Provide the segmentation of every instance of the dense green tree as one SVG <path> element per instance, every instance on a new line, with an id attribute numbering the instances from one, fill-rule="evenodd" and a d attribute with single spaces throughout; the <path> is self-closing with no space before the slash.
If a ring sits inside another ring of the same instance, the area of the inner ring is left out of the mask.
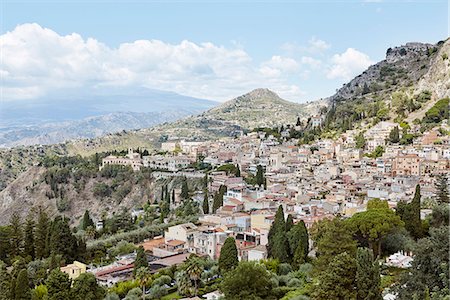
<path id="1" fill-rule="evenodd" d="M 47 257 L 49 252 L 48 249 L 47 238 L 49 234 L 49 220 L 47 214 L 41 208 L 38 215 L 38 219 L 35 231 L 35 256 L 37 259 L 41 259 Z"/>
<path id="2" fill-rule="evenodd" d="M 261 187 L 262 186 L 264 185 L 264 171 L 262 166 L 261 165 L 257 165 L 257 170 L 255 178 L 256 180 L 256 184 Z"/>
<path id="3" fill-rule="evenodd" d="M 187 178 L 185 177 L 183 177 L 182 184 L 181 194 L 180 195 L 182 199 L 188 199 L 189 197 L 189 191 L 187 182 Z"/>
<path id="4" fill-rule="evenodd" d="M 197 296 L 198 291 L 198 287 L 201 276 L 204 270 L 204 267 L 202 262 L 199 258 L 195 256 L 191 256 L 186 262 L 186 272 L 192 282 L 193 282 L 194 286 L 194 295 Z"/>
<path id="5" fill-rule="evenodd" d="M 237 267 L 226 275 L 222 282 L 221 289 L 225 296 L 225 299 L 246 300 L 267 299 L 272 289 L 272 284 L 270 276 L 264 265 L 253 262 L 240 262 Z"/>
<path id="6" fill-rule="evenodd" d="M 429 223 L 431 227 L 436 227 L 436 228 L 441 226 L 448 225 L 449 224 L 450 216 L 450 209 L 449 205 L 445 204 L 441 205 L 438 205 L 434 207 L 431 214 L 429 219 Z"/>
<path id="7" fill-rule="evenodd" d="M 287 234 L 288 240 L 289 242 L 290 256 L 293 257 L 293 265 L 297 268 L 301 264 L 305 263 L 309 250 L 309 237 L 307 229 L 305 224 L 303 220 L 300 220 L 297 224 L 293 226 Z"/>
<path id="8" fill-rule="evenodd" d="M 380 275 L 378 262 L 374 259 L 372 250 L 365 248 L 357 248 L 356 273 L 357 300 L 382 300 L 380 285 Z"/>
<path id="9" fill-rule="evenodd" d="M 47 287 L 43 284 L 41 284 L 37 286 L 31 291 L 32 295 L 32 300 L 46 300 L 48 296 L 48 291 Z"/>
<path id="10" fill-rule="evenodd" d="M 83 273 L 77 278 L 73 281 L 73 285 L 71 291 L 72 295 L 71 299 L 78 300 L 102 300 L 105 295 L 105 290 L 97 284 L 95 276 L 91 273 Z"/>
<path id="11" fill-rule="evenodd" d="M 136 253 L 136 258 L 134 264 L 134 272 L 136 275 L 136 272 L 139 268 L 144 267 L 148 268 L 148 262 L 147 257 L 144 250 L 143 246 L 139 246 Z"/>
<path id="12" fill-rule="evenodd" d="M 31 291 L 29 285 L 29 281 L 27 271 L 26 269 L 22 269 L 19 273 L 15 284 L 15 300 L 31 300 Z"/>
<path id="13" fill-rule="evenodd" d="M 175 189 L 172 189 L 172 203 L 175 203 Z"/>
<path id="14" fill-rule="evenodd" d="M 23 244 L 23 231 L 21 221 L 18 213 L 13 213 L 10 219 L 10 225 L 9 223 L 10 230 L 10 234 L 9 238 L 10 242 L 10 256 L 13 258 L 21 254 L 23 249 L 22 250 Z"/>
<path id="15" fill-rule="evenodd" d="M 226 272 L 231 270 L 235 268 L 238 264 L 239 263 L 238 258 L 238 253 L 235 241 L 236 240 L 232 237 L 228 237 L 225 241 L 223 246 L 222 247 L 220 253 L 219 262 L 219 270 L 222 272 Z"/>
<path id="16" fill-rule="evenodd" d="M 404 225 L 399 216 L 397 216 L 391 209 L 370 209 L 366 211 L 354 214 L 348 221 L 350 227 L 357 236 L 368 242 L 369 246 L 373 251 L 375 256 L 381 255 L 381 243 L 383 238 L 395 229 Z"/>
<path id="17" fill-rule="evenodd" d="M 289 232 L 294 225 L 293 218 L 291 214 L 288 214 L 286 221 L 286 223 L 285 227 L 286 227 L 285 231 L 288 232 Z"/>
<path id="18" fill-rule="evenodd" d="M 48 300 L 62 300 L 71 299 L 71 281 L 68 274 L 61 272 L 59 268 L 55 268 L 57 269 L 52 270 L 49 275 L 46 281 L 46 285 L 48 292 Z"/>
<path id="19" fill-rule="evenodd" d="M 9 236 L 10 236 L 10 230 L 9 226 L 0 226 L 0 260 L 5 261 L 9 261 L 9 255 L 11 251 L 10 248 L 11 248 Z"/>
<path id="20" fill-rule="evenodd" d="M 290 256 L 289 244 L 286 232 L 286 226 L 284 216 L 283 208 L 280 204 L 276 213 L 275 218 L 269 230 L 268 237 L 267 252 L 268 250 L 268 257 L 272 258 L 277 259 L 281 262 L 289 262 Z"/>
<path id="21" fill-rule="evenodd" d="M 396 126 L 390 131 L 389 136 L 389 142 L 394 143 L 399 143 L 400 139 L 399 130 L 398 126 Z"/>
<path id="22" fill-rule="evenodd" d="M 450 293 L 449 260 L 450 245 L 449 240 L 449 226 L 442 226 L 438 228 L 431 228 L 429 237 L 419 239 L 413 251 L 414 255 L 414 259 L 411 267 L 408 272 L 403 273 L 402 277 L 397 286 L 398 300 L 420 299 L 424 299 L 426 290 L 431 291 L 432 299 L 446 299 Z"/>
<path id="23" fill-rule="evenodd" d="M 366 144 L 366 141 L 363 133 L 361 132 L 356 136 L 355 140 L 356 146 L 359 149 L 364 149 Z"/>
<path id="24" fill-rule="evenodd" d="M 88 210 L 85 210 L 85 212 L 82 219 L 81 224 L 81 229 L 84 230 L 85 230 L 90 226 L 94 228 L 95 228 L 95 226 L 93 220 L 91 218 Z"/>
<path id="25" fill-rule="evenodd" d="M 213 203 L 212 212 L 215 213 L 217 209 L 223 206 L 223 197 L 226 192 L 226 186 L 222 185 L 221 185 L 218 192 L 216 192 L 213 198 Z"/>
<path id="26" fill-rule="evenodd" d="M 311 235 L 316 247 L 317 263 L 319 270 L 322 270 L 327 267 L 333 258 L 340 254 L 345 252 L 354 258 L 356 254 L 356 242 L 353 238 L 349 227 L 346 222 L 338 218 L 331 220 L 325 220 L 317 222 L 313 226 Z"/>
<path id="27" fill-rule="evenodd" d="M 343 252 L 332 258 L 325 271 L 321 272 L 318 277 L 319 284 L 316 287 L 313 292 L 313 299 L 322 300 L 326 299 L 333 300 L 349 300 L 356 299 L 355 285 L 356 267 L 356 261 L 352 256 L 345 252 Z"/>
<path id="28" fill-rule="evenodd" d="M 209 214 L 209 203 L 208 190 L 206 189 L 204 189 L 204 196 L 202 205 L 203 213 L 205 214 Z"/>
<path id="29" fill-rule="evenodd" d="M 11 290 L 10 292 L 11 282 L 11 278 L 6 268 L 6 264 L 4 262 L 0 261 L 0 300 L 10 300 Z"/>
<path id="30" fill-rule="evenodd" d="M 147 286 L 151 280 L 151 276 L 149 272 L 148 267 L 141 267 L 135 271 L 135 277 L 139 282 L 140 287 L 141 285 L 142 291 L 142 298 L 145 299 L 145 290 Z"/>
<path id="31" fill-rule="evenodd" d="M 450 202 L 448 186 L 448 180 L 446 175 L 442 174 L 438 176 L 437 176 L 435 185 L 436 191 L 436 198 L 439 204 L 440 203 L 448 203 Z"/>
<path id="32" fill-rule="evenodd" d="M 422 222 L 420 218 L 421 198 L 420 185 L 416 186 L 415 194 L 413 199 L 410 203 L 406 204 L 404 202 L 400 202 L 397 207 L 397 213 L 405 224 L 405 227 L 412 237 L 417 240 L 419 238 L 423 237 L 423 231 Z"/>
<path id="33" fill-rule="evenodd" d="M 26 256 L 30 256 L 32 260 L 33 259 L 35 258 L 35 231 L 34 233 L 35 227 L 35 223 L 34 218 L 30 212 L 26 220 L 24 231 L 24 255 Z"/>
<path id="34" fill-rule="evenodd" d="M 235 177 L 241 177 L 241 173 L 239 164 L 236 165 Z"/>
<path id="35" fill-rule="evenodd" d="M 61 254 L 63 258 L 67 262 L 71 262 L 76 259 L 77 259 L 78 255 L 77 251 L 78 247 L 78 242 L 76 238 L 72 233 L 69 224 L 69 219 L 61 216 L 57 216 L 53 221 L 50 228 L 50 235 L 49 248 L 51 253 Z"/>
<path id="36" fill-rule="evenodd" d="M 376 209 L 389 209 L 389 206 L 387 201 L 385 200 L 381 200 L 377 198 L 375 198 L 370 200 L 369 200 L 367 204 L 367 210 Z"/>

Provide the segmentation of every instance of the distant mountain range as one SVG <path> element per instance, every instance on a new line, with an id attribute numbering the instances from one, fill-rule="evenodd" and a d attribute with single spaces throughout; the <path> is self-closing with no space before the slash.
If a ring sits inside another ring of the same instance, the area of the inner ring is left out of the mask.
<path id="1" fill-rule="evenodd" d="M 20 145 L 51 144 L 63 142 L 67 140 L 83 138 L 92 138 L 119 131 L 126 130 L 145 128 L 166 122 L 171 122 L 187 116 L 199 113 L 217 105 L 217 102 L 180 95 L 175 93 L 141 88 L 133 90 L 111 88 L 97 90 L 85 91 L 81 94 L 70 90 L 59 91 L 55 94 L 40 99 L 10 101 L 1 103 L 0 110 L 0 147 L 11 147 Z"/>

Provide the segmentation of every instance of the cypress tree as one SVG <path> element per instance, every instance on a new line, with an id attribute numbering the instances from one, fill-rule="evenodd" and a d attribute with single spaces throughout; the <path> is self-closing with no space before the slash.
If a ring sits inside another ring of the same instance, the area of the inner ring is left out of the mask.
<path id="1" fill-rule="evenodd" d="M 94 223 L 90 216 L 90 215 L 88 210 L 85 210 L 81 224 L 81 229 L 86 230 L 89 226 L 94 227 Z"/>
<path id="2" fill-rule="evenodd" d="M 257 166 L 256 180 L 256 184 L 259 186 L 260 186 L 264 185 L 264 174 L 263 167 L 260 165 Z"/>
<path id="3" fill-rule="evenodd" d="M 204 193 L 204 197 L 202 206 L 203 210 L 204 215 L 205 214 L 209 214 L 209 203 L 208 196 L 208 192 L 205 188 Z"/>
<path id="4" fill-rule="evenodd" d="M 423 237 L 423 230 L 422 223 L 420 217 L 421 195 L 420 189 L 420 185 L 417 184 L 414 197 L 412 201 L 407 204 L 403 203 L 399 203 L 397 209 L 397 213 L 405 224 L 405 228 L 411 235 L 416 240 Z"/>
<path id="5" fill-rule="evenodd" d="M 295 254 L 300 255 L 300 253 L 303 253 L 303 258 L 301 258 L 301 261 L 305 261 L 309 251 L 309 237 L 307 229 L 305 224 L 303 220 L 302 220 L 296 224 L 291 229 L 287 234 L 289 243 L 290 255 L 295 257 Z M 301 250 L 297 250 L 300 246 Z M 300 260 L 299 256 L 296 260 Z"/>
<path id="6" fill-rule="evenodd" d="M 400 140 L 399 134 L 399 130 L 398 126 L 395 126 L 391 131 L 389 134 L 389 141 L 392 143 L 398 143 Z"/>
<path id="7" fill-rule="evenodd" d="M 35 227 L 35 223 L 34 219 L 30 213 L 26 219 L 24 241 L 24 255 L 26 256 L 30 256 L 34 261 L 35 255 L 35 243 L 34 239 L 35 233 L 34 234 Z"/>
<path id="8" fill-rule="evenodd" d="M 148 262 L 143 246 L 139 246 L 137 250 L 136 257 L 134 264 L 134 269 L 133 271 L 135 275 L 136 273 L 136 272 L 139 268 L 144 267 L 148 267 Z"/>
<path id="9" fill-rule="evenodd" d="M 444 204 L 445 203 L 449 203 L 450 201 L 449 197 L 448 182 L 446 175 L 442 174 L 436 178 L 435 189 L 436 187 L 436 196 L 438 203 Z"/>
<path id="10" fill-rule="evenodd" d="M 380 285 L 380 276 L 378 262 L 374 260 L 373 253 L 371 249 L 365 248 L 357 248 L 357 254 L 356 267 L 357 265 L 356 274 L 357 300 L 382 300 Z"/>
<path id="11" fill-rule="evenodd" d="M 183 177 L 181 193 L 180 195 L 183 199 L 187 199 L 189 196 L 189 191 L 186 177 Z"/>
<path id="12" fill-rule="evenodd" d="M 7 271 L 5 262 L 0 261 L 0 300 L 10 300 L 11 290 L 10 292 L 11 282 L 11 278 Z"/>
<path id="13" fill-rule="evenodd" d="M 282 206 L 280 205 L 275 216 L 274 222 L 273 222 L 268 234 L 268 243 L 267 248 L 269 257 L 276 259 L 283 263 L 289 261 L 289 243 L 287 237 L 286 230 L 286 226 L 284 218 L 284 214 Z"/>
<path id="14" fill-rule="evenodd" d="M 172 203 L 175 203 L 175 189 L 172 189 Z"/>
<path id="15" fill-rule="evenodd" d="M 38 221 L 36 226 L 35 235 L 35 256 L 37 259 L 41 259 L 47 257 L 48 255 L 48 248 L 47 239 L 49 228 L 49 221 L 46 213 L 41 209 L 40 211 L 39 209 Z"/>
<path id="16" fill-rule="evenodd" d="M 294 225 L 293 220 L 293 218 L 291 214 L 289 214 L 286 220 L 286 226 L 285 224 L 286 230 L 286 232 L 289 232 Z"/>
<path id="17" fill-rule="evenodd" d="M 161 188 L 161 203 L 164 199 L 164 192 L 165 190 L 163 185 Z"/>
<path id="18" fill-rule="evenodd" d="M 237 248 L 235 243 L 235 239 L 232 237 L 228 237 L 225 241 L 225 242 L 221 249 L 219 259 L 219 269 L 221 272 L 225 272 L 229 271 L 233 269 L 237 266 L 239 262 L 238 259 L 238 255 Z"/>
<path id="19" fill-rule="evenodd" d="M 71 262 L 77 258 L 77 253 L 78 243 L 76 237 L 72 235 L 68 222 L 68 219 L 58 216 L 53 220 L 50 230 L 50 238 L 49 247 L 50 251 L 56 254 L 61 254 L 64 260 L 68 262 Z"/>
<path id="20" fill-rule="evenodd" d="M 22 269 L 19 273 L 17 279 L 16 278 L 15 291 L 15 300 L 31 300 L 31 293 L 30 289 L 29 284 L 28 274 L 26 269 Z"/>
<path id="21" fill-rule="evenodd" d="M 239 164 L 237 164 L 236 167 L 235 177 L 241 177 L 241 173 Z"/>
<path id="22" fill-rule="evenodd" d="M 305 263 L 306 262 L 305 257 L 306 257 L 304 249 L 304 247 L 299 243 L 297 247 L 294 252 L 293 256 L 292 265 L 294 269 L 298 269 L 300 266 L 300 265 Z"/>
<path id="23" fill-rule="evenodd" d="M 10 237 L 9 235 L 10 243 L 10 255 L 13 259 L 16 256 L 20 255 L 22 251 L 23 239 L 23 235 L 22 226 L 20 222 L 20 218 L 18 214 L 17 213 L 13 213 L 10 220 Z"/>

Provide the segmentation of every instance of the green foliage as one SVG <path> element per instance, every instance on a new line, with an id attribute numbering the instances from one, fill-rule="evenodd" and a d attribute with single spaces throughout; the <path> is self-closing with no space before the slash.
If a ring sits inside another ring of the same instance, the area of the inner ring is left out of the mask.
<path id="1" fill-rule="evenodd" d="M 377 146 L 373 152 L 369 154 L 366 154 L 366 156 L 372 158 L 376 158 L 381 157 L 384 153 L 384 147 L 383 147 L 379 145 L 380 146 Z"/>
<path id="2" fill-rule="evenodd" d="M 431 227 L 439 227 L 444 226 L 449 224 L 450 216 L 450 207 L 446 204 L 442 204 L 434 207 L 430 216 L 429 223 Z"/>
<path id="3" fill-rule="evenodd" d="M 202 204 L 202 209 L 204 214 L 209 214 L 210 209 L 209 208 L 209 200 L 208 191 L 205 187 L 204 192 L 204 198 Z"/>
<path id="4" fill-rule="evenodd" d="M 389 134 L 389 142 L 395 144 L 400 142 L 400 137 L 399 130 L 398 126 L 395 126 L 391 131 Z"/>
<path id="5" fill-rule="evenodd" d="M 136 257 L 134 264 L 134 274 L 136 274 L 136 271 L 142 267 L 148 268 L 148 262 L 143 246 L 139 246 L 137 250 Z"/>
<path id="6" fill-rule="evenodd" d="M 389 209 L 389 206 L 387 200 L 380 200 L 379 198 L 376 198 L 369 200 L 367 204 L 367 210 L 376 209 Z"/>
<path id="7" fill-rule="evenodd" d="M 446 175 L 442 174 L 437 176 L 435 185 L 436 191 L 436 198 L 439 204 L 440 203 L 449 203 L 450 199 L 448 187 L 448 180 Z"/>
<path id="8" fill-rule="evenodd" d="M 109 290 L 113 293 L 114 293 L 120 297 L 120 298 L 124 298 L 130 290 L 135 289 L 133 288 L 139 287 L 139 281 L 137 280 L 129 280 L 131 281 L 126 281 L 117 283 L 117 284 Z"/>
<path id="9" fill-rule="evenodd" d="M 50 272 L 48 279 L 46 281 L 46 285 L 48 292 L 48 300 L 65 300 L 71 298 L 71 280 L 69 279 L 69 275 L 60 271 L 59 268 L 57 268 Z"/>
<path id="10" fill-rule="evenodd" d="M 380 275 L 378 262 L 374 260 L 373 254 L 372 250 L 365 248 L 358 248 L 357 252 L 356 269 L 356 274 L 357 300 L 382 300 L 380 285 Z"/>
<path id="11" fill-rule="evenodd" d="M 32 296 L 32 300 L 42 300 L 47 299 L 48 292 L 47 287 L 43 284 L 41 284 L 37 286 L 31 291 Z"/>
<path id="12" fill-rule="evenodd" d="M 423 237 L 424 234 L 422 226 L 422 222 L 420 218 L 421 200 L 420 185 L 417 185 L 414 197 L 411 203 L 407 204 L 403 202 L 398 203 L 397 208 L 397 213 L 400 217 L 403 222 L 404 222 L 406 230 L 410 233 L 413 238 L 417 240 L 419 238 Z"/>
<path id="13" fill-rule="evenodd" d="M 25 223 L 24 234 L 24 256 L 27 257 L 27 256 L 34 260 L 35 257 L 35 231 L 34 233 L 35 227 L 35 222 L 33 217 L 31 213 L 27 216 L 27 218 Z"/>
<path id="14" fill-rule="evenodd" d="M 94 184 L 93 193 L 95 196 L 102 197 L 109 197 L 112 193 L 112 188 L 107 184 L 102 182 Z"/>
<path id="15" fill-rule="evenodd" d="M 28 276 L 27 271 L 26 269 L 22 269 L 19 273 L 15 284 L 15 300 L 30 300 L 31 298 L 31 293 L 28 280 Z"/>
<path id="16" fill-rule="evenodd" d="M 49 235 L 49 219 L 45 211 L 41 209 L 40 208 L 38 216 L 38 219 L 35 231 L 35 257 L 39 259 L 41 259 L 48 256 L 49 252 L 47 240 L 47 236 Z"/>
<path id="17" fill-rule="evenodd" d="M 432 295 L 432 299 L 446 299 L 450 293 L 449 286 L 450 281 L 449 272 L 449 238 L 448 234 L 449 230 L 449 226 L 441 226 L 440 228 L 430 228 L 430 236 L 419 240 L 414 250 L 414 259 L 409 272 L 405 272 L 397 286 L 398 299 L 402 300 L 411 299 L 424 299 L 427 288 Z"/>
<path id="18" fill-rule="evenodd" d="M 325 271 L 321 272 L 318 277 L 319 283 L 313 292 L 313 299 L 328 299 L 333 300 L 352 299 L 356 299 L 355 287 L 356 265 L 356 261 L 352 256 L 345 252 L 344 252 L 332 258 Z"/>
<path id="19" fill-rule="evenodd" d="M 290 258 L 289 256 L 290 252 L 289 247 L 289 243 L 287 238 L 285 221 L 284 218 L 284 214 L 282 206 L 280 205 L 275 216 L 274 221 L 271 226 L 268 235 L 268 242 L 267 246 L 268 256 L 272 258 L 277 259 L 281 262 L 289 262 Z"/>
<path id="20" fill-rule="evenodd" d="M 226 299 L 244 300 L 259 299 L 266 299 L 270 294 L 272 287 L 269 273 L 264 266 L 264 265 L 253 262 L 240 262 L 237 268 L 226 274 L 221 286 L 221 290 L 225 295 Z"/>
<path id="21" fill-rule="evenodd" d="M 395 229 L 404 225 L 399 216 L 398 217 L 391 209 L 377 209 L 372 209 L 354 214 L 348 221 L 348 223 L 353 232 L 361 239 L 366 241 L 369 243 L 369 247 L 373 250 L 375 255 L 377 256 L 381 254 L 381 244 L 383 237 L 384 237 Z"/>
<path id="22" fill-rule="evenodd" d="M 123 240 L 119 242 L 114 246 L 108 250 L 108 253 L 111 255 L 109 256 L 115 257 L 121 255 L 132 253 L 133 251 L 137 250 L 137 247 L 132 243 Z"/>
<path id="23" fill-rule="evenodd" d="M 4 262 L 0 261 L 0 300 L 9 300 L 10 298 L 11 290 L 10 292 L 11 284 L 11 278 L 8 272 L 7 271 L 6 266 Z"/>
<path id="24" fill-rule="evenodd" d="M 231 270 L 235 268 L 238 264 L 239 263 L 238 258 L 238 254 L 234 238 L 232 237 L 228 237 L 225 241 L 224 245 L 222 247 L 220 252 L 219 263 L 219 270 L 223 273 Z"/>
<path id="25" fill-rule="evenodd" d="M 263 186 L 265 181 L 264 176 L 264 171 L 262 166 L 260 165 L 257 166 L 256 179 L 256 184 L 259 186 Z"/>
<path id="26" fill-rule="evenodd" d="M 9 235 L 10 253 L 10 257 L 15 257 L 21 254 L 22 250 L 23 242 L 23 231 L 21 222 L 18 213 L 13 213 L 10 219 L 9 230 Z"/>
<path id="27" fill-rule="evenodd" d="M 366 144 L 366 141 L 362 132 L 361 132 L 356 136 L 355 140 L 356 146 L 356 148 L 360 149 L 364 149 Z"/>
<path id="28" fill-rule="evenodd" d="M 227 175 L 231 174 L 236 175 L 238 171 L 239 170 L 237 166 L 233 164 L 224 164 L 217 168 L 217 171 L 225 171 Z"/>
<path id="29" fill-rule="evenodd" d="M 338 218 L 331 220 L 323 220 L 314 224 L 312 230 L 312 238 L 315 244 L 317 253 L 317 265 L 320 271 L 321 270 L 325 269 L 329 264 L 333 258 L 340 254 L 345 252 L 354 257 L 356 253 L 356 242 L 353 238 L 349 226 L 345 222 Z"/>
<path id="30" fill-rule="evenodd" d="M 86 230 L 87 227 L 88 229 L 88 226 L 94 227 L 94 223 L 90 216 L 89 211 L 87 210 L 85 210 L 85 212 L 81 221 L 80 225 L 81 229 Z"/>
<path id="31" fill-rule="evenodd" d="M 424 123 L 438 124 L 439 123 L 443 120 L 445 119 L 449 119 L 449 98 L 444 98 L 436 102 L 434 106 L 428 110 L 425 114 L 425 116 L 422 121 Z"/>
<path id="32" fill-rule="evenodd" d="M 291 229 L 287 234 L 288 239 L 289 243 L 290 255 L 293 259 L 292 263 L 295 268 L 297 268 L 306 261 L 307 256 L 309 251 L 309 238 L 307 229 L 305 224 L 303 220 L 294 225 Z"/>
<path id="33" fill-rule="evenodd" d="M 222 185 L 221 187 L 220 185 L 219 191 L 214 195 L 213 202 L 212 212 L 215 213 L 219 207 L 223 206 L 223 197 L 226 192 L 227 189 L 226 186 Z"/>
<path id="34" fill-rule="evenodd" d="M 61 216 L 57 216 L 53 221 L 50 227 L 50 231 L 49 248 L 51 253 L 57 254 L 61 254 L 64 260 L 68 262 L 78 259 L 86 253 L 79 253 L 79 249 L 80 243 L 77 239 L 72 233 L 69 224 L 69 219 Z"/>
<path id="35" fill-rule="evenodd" d="M 78 300 L 102 300 L 105 295 L 105 290 L 97 284 L 95 276 L 91 273 L 83 273 L 77 278 L 73 282 L 73 286 L 71 291 L 72 295 L 71 299 Z"/>
<path id="36" fill-rule="evenodd" d="M 188 199 L 189 195 L 189 190 L 186 177 L 183 177 L 181 192 L 180 196 L 184 199 Z"/>

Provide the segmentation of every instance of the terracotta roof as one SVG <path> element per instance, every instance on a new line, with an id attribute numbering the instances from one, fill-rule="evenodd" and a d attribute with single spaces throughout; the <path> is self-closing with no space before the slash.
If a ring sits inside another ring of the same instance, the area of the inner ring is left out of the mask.
<path id="1" fill-rule="evenodd" d="M 170 246 L 175 246 L 173 247 L 183 245 L 186 243 L 184 241 L 178 240 L 169 240 L 171 241 L 167 241 L 166 244 Z"/>
<path id="2" fill-rule="evenodd" d="M 106 275 L 117 272 L 122 271 L 129 270 L 127 269 L 132 269 L 134 268 L 134 264 L 130 264 L 126 265 L 117 266 L 109 268 L 100 271 L 96 273 L 95 272 L 95 276 L 101 276 Z"/>

